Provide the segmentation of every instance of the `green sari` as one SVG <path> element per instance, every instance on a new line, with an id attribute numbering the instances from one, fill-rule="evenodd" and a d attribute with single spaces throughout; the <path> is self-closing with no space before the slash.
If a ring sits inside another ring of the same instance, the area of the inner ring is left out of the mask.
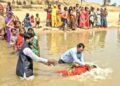
<path id="1" fill-rule="evenodd" d="M 33 41 L 33 46 L 32 51 L 37 55 L 39 55 L 38 44 L 38 40 L 36 35 L 35 34 Z"/>

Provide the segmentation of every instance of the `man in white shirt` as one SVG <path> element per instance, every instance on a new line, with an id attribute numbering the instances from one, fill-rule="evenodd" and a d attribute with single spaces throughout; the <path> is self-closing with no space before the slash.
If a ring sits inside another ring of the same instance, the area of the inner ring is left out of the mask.
<path id="1" fill-rule="evenodd" d="M 84 66 L 85 65 L 83 52 L 85 47 L 86 46 L 82 43 L 80 43 L 76 46 L 78 47 L 72 48 L 70 49 L 63 54 L 60 58 L 58 63 L 62 64 L 69 63 L 76 63 L 82 66 Z"/>
<path id="2" fill-rule="evenodd" d="M 23 45 L 19 53 L 19 56 L 17 64 L 16 73 L 17 75 L 23 79 L 31 79 L 32 76 L 33 78 L 33 60 L 36 61 L 47 64 L 47 65 L 51 65 L 51 64 L 55 65 L 56 63 L 56 61 L 52 60 L 44 59 L 46 58 L 39 57 L 33 53 L 33 51 L 31 49 L 31 44 L 33 40 L 34 35 L 29 33 L 28 33 L 24 35 L 24 40 L 25 40 Z"/>

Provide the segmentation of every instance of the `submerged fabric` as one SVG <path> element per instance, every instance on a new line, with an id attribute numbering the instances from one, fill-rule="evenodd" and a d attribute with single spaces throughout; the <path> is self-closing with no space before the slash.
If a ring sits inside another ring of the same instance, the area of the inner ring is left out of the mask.
<path id="1" fill-rule="evenodd" d="M 64 69 L 66 70 L 61 70 L 55 72 L 63 76 L 72 76 L 79 75 L 88 71 L 88 67 L 86 66 L 77 66 L 75 67 L 74 67 L 68 70 Z"/>

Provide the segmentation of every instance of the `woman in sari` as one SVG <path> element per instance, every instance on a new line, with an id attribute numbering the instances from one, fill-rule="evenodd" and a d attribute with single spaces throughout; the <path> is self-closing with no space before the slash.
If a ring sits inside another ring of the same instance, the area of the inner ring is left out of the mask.
<path id="1" fill-rule="evenodd" d="M 82 6 L 80 13 L 80 22 L 79 27 L 81 28 L 85 28 L 85 11 L 83 7 Z"/>
<path id="2" fill-rule="evenodd" d="M 58 5 L 58 9 L 57 16 L 57 27 L 60 27 L 62 24 L 61 17 L 62 19 L 62 12 L 61 5 Z"/>
<path id="3" fill-rule="evenodd" d="M 71 11 L 70 9 L 70 28 L 73 30 L 75 30 L 76 26 L 76 13 L 75 8 L 72 7 Z"/>
<path id="4" fill-rule="evenodd" d="M 52 9 L 52 27 L 57 27 L 57 12 L 58 10 L 56 5 L 54 5 Z"/>
<path id="5" fill-rule="evenodd" d="M 47 13 L 46 26 L 51 26 L 51 15 L 52 9 L 50 4 L 46 10 L 45 10 Z"/>
<path id="6" fill-rule="evenodd" d="M 5 19 L 6 25 L 6 30 L 5 28 L 6 35 L 7 39 L 6 37 L 8 43 L 10 44 L 11 33 L 11 29 L 15 27 L 14 26 L 13 17 L 12 18 L 13 14 L 14 13 L 10 12 L 8 13 L 7 14 L 7 15 Z M 8 44 L 8 46 L 9 46 L 9 45 Z"/>
<path id="7" fill-rule="evenodd" d="M 90 22 L 89 18 L 90 20 L 90 16 L 88 7 L 85 7 L 85 28 L 89 28 L 90 26 L 89 22 Z"/>

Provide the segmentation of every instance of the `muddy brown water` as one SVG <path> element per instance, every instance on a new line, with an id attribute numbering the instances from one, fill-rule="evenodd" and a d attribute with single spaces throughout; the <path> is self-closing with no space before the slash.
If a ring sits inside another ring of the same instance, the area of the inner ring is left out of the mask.
<path id="1" fill-rule="evenodd" d="M 67 66 L 62 65 L 58 65 L 54 67 L 49 67 L 44 65 L 40 63 L 34 62 L 34 73 L 35 77 L 34 80 L 30 81 L 27 81 L 21 80 L 15 75 L 15 71 L 17 59 L 18 57 L 15 55 L 10 54 L 11 51 L 12 50 L 7 48 L 7 43 L 3 41 L 0 41 L 0 86 L 119 86 L 120 74 L 120 30 L 118 29 L 109 29 L 111 30 L 95 31 L 90 30 L 92 31 L 77 32 L 73 32 L 49 33 L 41 33 L 39 38 L 40 50 L 41 56 L 44 57 L 58 60 L 61 54 L 65 52 L 66 50 L 70 48 L 75 47 L 76 44 L 80 42 L 84 43 L 86 46 L 85 53 L 84 51 L 85 57 L 85 61 L 90 62 L 92 62 L 98 65 L 102 68 L 111 68 L 113 72 L 109 75 L 110 76 L 105 78 L 107 79 L 94 81 L 93 78 L 84 81 L 74 80 L 68 79 L 71 77 L 61 77 L 53 74 L 53 72 L 57 70 L 66 68 Z"/>

